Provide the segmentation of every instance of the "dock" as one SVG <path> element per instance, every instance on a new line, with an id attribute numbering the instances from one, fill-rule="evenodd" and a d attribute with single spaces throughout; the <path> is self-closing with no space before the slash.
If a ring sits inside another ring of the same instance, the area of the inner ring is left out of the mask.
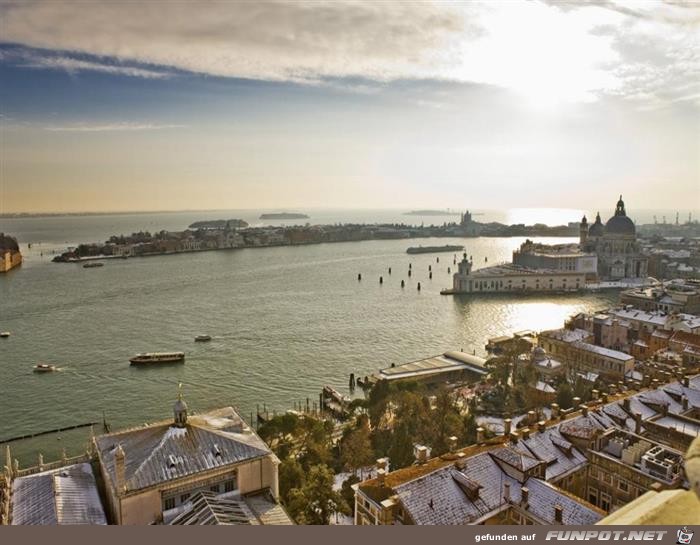
<path id="1" fill-rule="evenodd" d="M 17 436 L 5 439 L 0 439 L 0 443 L 8 443 L 32 438 L 55 433 L 83 428 L 92 426 L 100 424 L 99 422 L 88 422 L 64 427 L 55 429 L 38 432 L 30 434 L 26 434 L 21 436 Z"/>

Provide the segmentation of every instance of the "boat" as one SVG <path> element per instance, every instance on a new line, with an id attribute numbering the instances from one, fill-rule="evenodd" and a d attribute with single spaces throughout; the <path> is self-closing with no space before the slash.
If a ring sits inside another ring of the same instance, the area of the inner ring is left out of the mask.
<path id="1" fill-rule="evenodd" d="M 93 268 L 100 267 L 104 266 L 104 263 L 98 262 L 91 262 L 83 264 L 83 268 Z"/>
<path id="2" fill-rule="evenodd" d="M 35 373 L 42 373 L 53 372 L 57 370 L 57 368 L 55 365 L 47 364 L 40 363 L 40 364 L 35 365 L 33 369 Z"/>
<path id="3" fill-rule="evenodd" d="M 432 253 L 441 252 L 455 252 L 464 250 L 464 246 L 458 245 L 447 245 L 443 246 L 427 246 L 409 247 L 406 251 L 406 253 L 411 254 Z"/>
<path id="4" fill-rule="evenodd" d="M 131 365 L 145 365 L 169 363 L 177 363 L 184 362 L 185 358 L 184 352 L 158 352 L 156 353 L 141 353 L 136 355 L 129 359 Z"/>
<path id="5" fill-rule="evenodd" d="M 196 341 L 194 342 L 204 342 L 212 340 L 210 335 L 197 335 L 194 340 Z"/>
<path id="6" fill-rule="evenodd" d="M 8 331 L 3 331 L 5 332 L 0 332 L 0 338 L 6 338 L 10 336 L 12 334 Z"/>

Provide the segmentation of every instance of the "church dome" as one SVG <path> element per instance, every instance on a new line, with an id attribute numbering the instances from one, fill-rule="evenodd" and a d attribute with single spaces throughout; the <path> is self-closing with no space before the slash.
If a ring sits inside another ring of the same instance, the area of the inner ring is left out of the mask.
<path id="1" fill-rule="evenodd" d="M 603 235 L 605 230 L 600 217 L 600 214 L 598 213 L 595 221 L 590 227 L 588 232 L 589 236 L 594 237 L 598 237 Z"/>
<path id="2" fill-rule="evenodd" d="M 544 349 L 540 346 L 536 346 L 533 350 L 532 353 L 532 357 L 534 361 L 538 362 L 543 361 L 546 357 L 546 353 Z"/>
<path id="3" fill-rule="evenodd" d="M 625 216 L 614 216 L 606 222 L 605 230 L 606 234 L 635 235 L 636 231 L 635 225 L 631 219 Z"/>
<path id="4" fill-rule="evenodd" d="M 625 207 L 624 203 L 622 199 L 622 195 L 620 195 L 620 199 L 617 203 L 614 216 L 610 218 L 606 224 L 605 229 L 606 234 L 611 235 L 635 235 L 636 229 L 632 220 L 626 216 Z"/>

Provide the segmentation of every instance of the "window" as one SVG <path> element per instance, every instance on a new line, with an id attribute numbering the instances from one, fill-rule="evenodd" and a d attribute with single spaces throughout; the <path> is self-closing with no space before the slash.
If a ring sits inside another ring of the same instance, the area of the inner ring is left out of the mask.
<path id="1" fill-rule="evenodd" d="M 215 485 L 210 487 L 210 491 L 217 493 L 219 492 L 219 485 Z"/>
<path id="2" fill-rule="evenodd" d="M 164 510 L 169 510 L 174 508 L 175 506 L 175 498 L 166 498 L 164 502 Z"/>
<path id="3" fill-rule="evenodd" d="M 236 481 L 234 480 L 229 480 L 224 483 L 224 491 L 226 492 L 230 492 L 236 490 Z"/>
<path id="4" fill-rule="evenodd" d="M 609 511 L 610 509 L 610 495 L 607 494 L 603 492 L 601 492 L 600 497 L 600 507 L 605 511 Z"/>
<path id="5" fill-rule="evenodd" d="M 590 486 L 588 490 L 589 492 L 589 503 L 594 504 L 592 505 L 597 505 L 598 501 L 598 495 L 597 490 L 591 487 Z"/>
<path id="6" fill-rule="evenodd" d="M 620 479 L 618 482 L 618 489 L 624 492 L 627 492 L 629 489 L 629 485 L 626 480 Z"/>
<path id="7" fill-rule="evenodd" d="M 190 494 L 188 493 L 184 494 L 183 493 L 180 497 L 180 503 L 185 503 L 188 499 L 190 496 Z"/>

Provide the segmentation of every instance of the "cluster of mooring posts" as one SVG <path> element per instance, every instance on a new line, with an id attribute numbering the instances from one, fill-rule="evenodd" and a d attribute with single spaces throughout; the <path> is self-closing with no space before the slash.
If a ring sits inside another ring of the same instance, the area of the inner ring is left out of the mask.
<path id="1" fill-rule="evenodd" d="M 429 281 L 433 279 L 433 269 L 432 264 L 429 264 L 427 269 Z M 407 274 L 408 278 L 412 278 L 413 272 L 412 263 L 409 262 Z M 406 280 L 401 278 L 400 285 L 401 289 L 406 287 Z M 379 275 L 379 284 L 384 285 L 384 275 Z M 452 267 L 448 266 L 446 269 L 447 275 L 452 274 Z M 453 259 L 453 266 L 457 264 L 457 254 L 454 254 Z M 392 274 L 392 267 L 387 267 L 387 273 L 390 277 Z M 362 282 L 362 273 L 358 273 L 357 278 L 358 282 Z M 421 291 L 421 282 L 419 281 L 416 286 L 417 291 Z M 440 264 L 440 258 L 436 256 L 436 264 Z M 487 257 L 484 262 L 488 262 Z"/>

